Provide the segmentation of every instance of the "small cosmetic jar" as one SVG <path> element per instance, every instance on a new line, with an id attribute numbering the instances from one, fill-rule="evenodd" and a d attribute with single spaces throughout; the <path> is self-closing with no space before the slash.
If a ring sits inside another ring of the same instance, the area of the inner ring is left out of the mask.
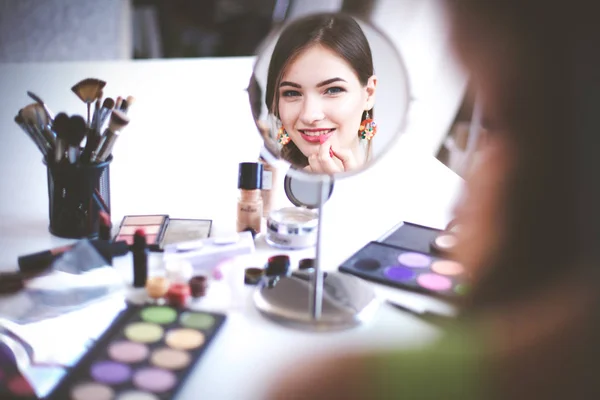
<path id="1" fill-rule="evenodd" d="M 310 247 L 316 245 L 317 237 L 318 216 L 316 211 L 299 207 L 289 207 L 277 210 L 271 212 L 267 220 L 267 230 L 265 239 L 269 245 L 283 249 L 300 249 Z"/>

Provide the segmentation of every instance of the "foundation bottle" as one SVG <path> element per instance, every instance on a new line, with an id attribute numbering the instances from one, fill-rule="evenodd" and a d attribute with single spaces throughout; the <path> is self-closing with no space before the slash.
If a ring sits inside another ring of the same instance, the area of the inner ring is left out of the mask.
<path id="1" fill-rule="evenodd" d="M 261 163 L 239 163 L 238 186 L 240 190 L 237 208 L 237 231 L 240 232 L 251 229 L 256 233 L 260 233 L 263 210 L 263 203 L 261 194 L 263 167 Z"/>
<path id="2" fill-rule="evenodd" d="M 263 209 L 262 216 L 266 218 L 268 217 L 272 209 L 272 205 L 274 200 L 275 185 L 277 176 L 276 174 L 277 172 L 276 168 L 270 164 L 260 155 L 259 160 L 263 167 L 261 196 L 263 204 Z"/>

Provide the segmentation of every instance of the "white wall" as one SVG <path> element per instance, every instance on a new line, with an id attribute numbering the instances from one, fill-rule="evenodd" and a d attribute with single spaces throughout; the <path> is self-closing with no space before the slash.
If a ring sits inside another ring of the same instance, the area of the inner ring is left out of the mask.
<path id="1" fill-rule="evenodd" d="M 61 61 L 110 60 L 132 58 L 132 29 L 130 0 L 0 0 L 0 62 Z"/>

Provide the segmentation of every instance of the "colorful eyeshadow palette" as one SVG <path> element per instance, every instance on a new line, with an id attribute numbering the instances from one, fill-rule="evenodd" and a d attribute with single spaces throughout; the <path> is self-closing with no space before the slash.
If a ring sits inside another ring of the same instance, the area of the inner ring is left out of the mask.
<path id="1" fill-rule="evenodd" d="M 149 249 L 153 251 L 163 251 L 164 247 L 170 244 L 208 238 L 210 234 L 212 225 L 212 220 L 198 219 L 172 219 L 167 215 L 130 215 L 123 218 L 118 232 L 114 240 L 117 241 L 124 241 L 132 245 L 135 232 L 139 229 L 144 230 Z"/>
<path id="2" fill-rule="evenodd" d="M 467 293 L 469 287 L 467 274 L 463 266 L 459 262 L 441 258 L 425 253 L 377 242 L 370 242 L 340 266 L 338 270 L 369 280 L 398 288 L 411 290 L 449 299 L 456 299 Z"/>
<path id="3" fill-rule="evenodd" d="M 71 400 L 164 400 L 174 398 L 194 366 L 220 329 L 226 318 L 223 314 L 201 312 L 156 305 L 140 306 L 131 306 L 127 307 L 102 337 L 97 341 L 92 350 L 84 356 L 51 394 L 50 399 Z"/>

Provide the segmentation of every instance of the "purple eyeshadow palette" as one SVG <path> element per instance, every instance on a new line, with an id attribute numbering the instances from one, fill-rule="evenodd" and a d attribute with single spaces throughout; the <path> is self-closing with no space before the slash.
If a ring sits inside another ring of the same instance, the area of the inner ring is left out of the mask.
<path id="1" fill-rule="evenodd" d="M 468 292 L 468 278 L 464 267 L 458 262 L 441 258 L 428 254 L 391 246 L 376 242 L 370 242 L 339 267 L 340 271 L 347 272 L 362 278 L 387 285 L 451 299 L 456 299 Z"/>
<path id="2" fill-rule="evenodd" d="M 160 400 L 173 399 L 196 363 L 219 331 L 226 318 L 223 314 L 195 311 L 160 305 L 134 306 L 130 305 L 120 315 L 94 346 L 70 371 L 48 398 L 55 400 L 131 400 L 135 399 L 152 400 Z"/>
<path id="3" fill-rule="evenodd" d="M 454 245 L 454 235 L 450 229 L 444 231 L 409 223 L 403 222 L 377 240 L 369 243 L 353 255 L 340 266 L 339 270 L 362 278 L 393 287 L 415 291 L 447 299 L 458 299 L 468 293 L 470 280 L 468 274 L 463 265 L 451 259 L 451 250 Z"/>

